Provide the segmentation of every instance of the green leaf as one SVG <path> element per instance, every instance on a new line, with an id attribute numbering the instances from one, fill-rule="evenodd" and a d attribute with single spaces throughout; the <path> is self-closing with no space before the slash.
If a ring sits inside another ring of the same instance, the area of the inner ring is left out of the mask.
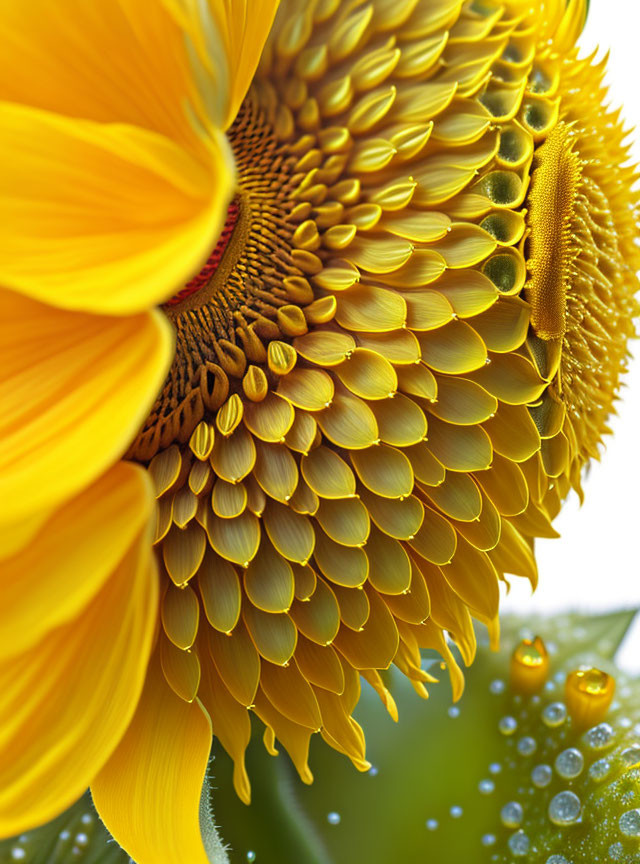
<path id="1" fill-rule="evenodd" d="M 601 655 L 612 661 L 626 636 L 637 614 L 638 609 L 629 609 L 595 616 L 581 616 L 579 625 L 584 633 L 584 637 L 582 641 L 583 648 L 591 647 Z"/>

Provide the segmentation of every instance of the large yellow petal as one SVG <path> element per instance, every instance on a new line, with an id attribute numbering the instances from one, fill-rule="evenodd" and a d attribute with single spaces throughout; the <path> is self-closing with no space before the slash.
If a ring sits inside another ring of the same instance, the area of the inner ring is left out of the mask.
<path id="1" fill-rule="evenodd" d="M 199 97 L 190 67 L 184 32 L 176 15 L 170 11 L 171 0 L 28 0 L 0 0 L 0 18 L 3 23 L 3 49 L 0 53 L 0 99 L 29 105 L 69 116 L 109 123 L 127 123 L 160 133 L 190 147 L 197 146 L 198 133 L 188 119 L 187 105 L 194 114 L 199 112 Z"/>
<path id="2" fill-rule="evenodd" d="M 157 616 L 158 593 L 155 561 L 146 526 L 103 586 L 74 619 L 50 631 L 41 641 L 20 655 L 2 659 L 0 666 L 0 836 L 14 835 L 50 820 L 79 797 L 110 756 L 131 720 L 143 687 Z M 60 598 L 52 591 L 49 602 L 54 605 Z"/>
<path id="3" fill-rule="evenodd" d="M 160 388 L 173 353 L 173 334 L 167 319 L 158 311 L 125 318 L 113 318 L 58 310 L 9 291 L 0 290 L 0 523 L 13 523 L 51 509 L 89 484 L 123 454 L 136 434 Z"/>
<path id="4" fill-rule="evenodd" d="M 190 56 L 192 76 L 197 85 L 201 100 L 207 106 L 206 115 L 225 130 L 231 125 L 251 83 L 279 5 L 280 0 L 163 0 L 190 37 Z"/>
<path id="5" fill-rule="evenodd" d="M 0 559 L 12 557 L 35 536 L 40 528 L 51 517 L 51 511 L 44 510 L 19 519 L 0 523 Z"/>
<path id="6" fill-rule="evenodd" d="M 208 864 L 209 860 L 202 842 L 199 823 L 200 800 L 211 743 L 211 722 L 198 700 L 189 704 L 176 696 L 164 679 L 157 654 L 150 663 L 146 685 L 136 714 L 120 744 L 108 762 L 93 782 L 91 788 L 95 805 L 103 821 L 116 840 L 138 864 Z"/>
<path id="7" fill-rule="evenodd" d="M 130 463 L 120 462 L 79 495 L 67 502 L 46 521 L 19 553 L 0 561 L 0 655 L 4 658 L 24 653 L 50 631 L 74 619 L 104 585 L 151 517 L 156 501 L 148 472 Z"/>
<path id="8" fill-rule="evenodd" d="M 56 306 L 117 315 L 139 312 L 167 299 L 196 273 L 209 255 L 224 222 L 234 180 L 229 144 L 219 131 L 210 139 L 205 159 L 198 158 L 165 136 L 124 124 L 105 124 L 70 118 L 18 104 L 0 103 L 0 225 L 0 284 Z"/>
<path id="9" fill-rule="evenodd" d="M 227 58 L 230 84 L 228 91 L 224 128 L 228 127 L 234 120 L 241 103 L 250 85 L 259 62 L 264 45 L 272 25 L 280 0 L 207 0 L 224 43 Z"/>

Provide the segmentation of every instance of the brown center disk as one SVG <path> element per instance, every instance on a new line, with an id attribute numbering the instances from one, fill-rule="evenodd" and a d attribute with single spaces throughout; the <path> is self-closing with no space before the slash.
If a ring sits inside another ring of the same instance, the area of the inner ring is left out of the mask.
<path id="1" fill-rule="evenodd" d="M 286 311 L 296 314 L 290 304 L 304 305 L 314 299 L 297 280 L 303 275 L 291 259 L 292 236 L 296 226 L 288 218 L 296 203 L 291 194 L 301 180 L 292 173 L 298 157 L 285 152 L 265 121 L 262 111 L 248 97 L 228 134 L 235 158 L 238 174 L 237 194 L 229 208 L 226 224 L 219 241 L 202 271 L 163 307 L 176 329 L 175 357 L 163 388 L 142 430 L 128 455 L 143 462 L 174 442 L 186 442 L 200 420 L 213 417 L 231 392 L 238 391 L 249 364 L 258 364 L 268 374 L 266 344 L 275 339 L 289 340 L 297 330 Z"/>

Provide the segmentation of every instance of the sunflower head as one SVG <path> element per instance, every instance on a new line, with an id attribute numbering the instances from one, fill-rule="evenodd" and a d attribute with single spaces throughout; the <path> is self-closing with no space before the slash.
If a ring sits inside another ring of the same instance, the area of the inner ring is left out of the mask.
<path id="1" fill-rule="evenodd" d="M 243 759 L 250 735 L 249 708 L 264 721 L 266 747 L 283 742 L 305 782 L 313 779 L 307 764 L 309 741 L 315 731 L 365 771 L 364 735 L 352 716 L 364 676 L 395 718 L 396 708 L 379 672 L 395 663 L 423 697 L 432 678 L 421 666 L 420 648 L 437 649 L 447 661 L 456 699 L 464 684 L 443 632 L 456 641 L 467 665 L 476 651 L 472 617 L 487 624 L 496 642 L 499 584 L 510 573 L 536 581 L 533 540 L 556 534 L 550 524 L 571 486 L 579 490 L 582 466 L 597 452 L 623 371 L 637 287 L 637 198 L 617 116 L 603 108 L 602 65 L 578 59 L 573 44 L 584 20 L 584 2 L 544 4 L 533 11 L 521 2 L 301 2 L 284 0 L 249 91 L 228 133 L 239 177 L 224 229 L 204 268 L 163 307 L 177 330 L 176 355 L 164 387 L 129 456 L 148 466 L 158 497 L 156 543 L 163 574 L 161 654 L 165 678 L 184 700 L 202 699 L 217 735 L 236 761 L 236 789 L 248 801 L 249 787 Z M 545 675 L 544 661 L 531 667 Z"/>

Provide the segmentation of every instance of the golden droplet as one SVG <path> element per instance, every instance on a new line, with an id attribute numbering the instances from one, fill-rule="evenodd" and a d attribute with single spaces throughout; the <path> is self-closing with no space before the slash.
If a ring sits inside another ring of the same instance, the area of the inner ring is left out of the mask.
<path id="1" fill-rule="evenodd" d="M 575 725 L 584 729 L 602 722 L 606 716 L 614 696 L 615 690 L 615 679 L 608 674 L 596 668 L 583 667 L 567 676 L 565 691 L 565 700 L 570 714 Z"/>
<path id="2" fill-rule="evenodd" d="M 536 636 L 533 640 L 523 639 L 516 648 L 511 658 L 510 675 L 510 681 L 512 689 L 518 692 L 526 694 L 532 694 L 540 690 L 548 678 L 549 668 L 549 656 L 543 641 L 540 637 Z"/>

